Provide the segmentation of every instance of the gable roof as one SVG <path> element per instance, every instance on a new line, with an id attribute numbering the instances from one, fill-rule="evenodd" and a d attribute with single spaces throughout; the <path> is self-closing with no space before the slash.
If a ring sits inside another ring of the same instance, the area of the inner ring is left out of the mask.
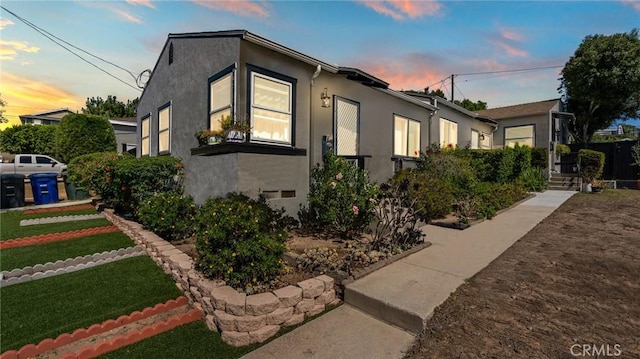
<path id="1" fill-rule="evenodd" d="M 441 105 L 444 105 L 465 115 L 478 120 L 482 122 L 488 123 L 495 126 L 498 123 L 490 117 L 470 111 L 465 108 L 438 96 L 421 93 L 413 91 L 403 91 L 403 93 L 407 95 L 421 100 L 421 101 L 437 107 Z"/>
<path id="2" fill-rule="evenodd" d="M 75 113 L 67 108 L 58 108 L 60 109 L 49 110 L 41 112 L 30 114 L 20 115 L 19 117 L 24 124 L 24 119 L 41 119 L 48 120 L 59 121 L 68 114 L 72 114 Z"/>
<path id="3" fill-rule="evenodd" d="M 118 118 L 108 118 L 109 122 L 113 125 L 120 125 L 125 126 L 136 127 L 137 125 L 137 118 L 135 117 L 122 117 Z"/>
<path id="4" fill-rule="evenodd" d="M 508 106 L 491 109 L 477 111 L 477 114 L 489 117 L 496 120 L 508 118 L 520 117 L 544 114 L 548 114 L 551 109 L 561 100 L 558 99 L 549 100 L 529 103 Z"/>

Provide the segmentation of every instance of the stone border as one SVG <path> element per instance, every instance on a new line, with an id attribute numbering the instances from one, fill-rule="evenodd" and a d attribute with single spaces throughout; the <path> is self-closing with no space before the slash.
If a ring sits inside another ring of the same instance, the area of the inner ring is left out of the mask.
<path id="1" fill-rule="evenodd" d="M 64 216 L 46 217 L 31 219 L 25 219 L 20 221 L 19 225 L 22 226 L 38 225 L 43 224 L 60 223 L 64 222 L 81 221 L 88 220 L 101 219 L 105 217 L 101 214 L 88 214 L 84 215 L 74 215 Z"/>
<path id="2" fill-rule="evenodd" d="M 127 252 L 126 250 L 121 253 L 110 253 L 117 251 L 106 252 L 70 259 L 64 261 L 58 261 L 54 263 L 49 262 L 43 265 L 39 264 L 32 267 L 29 266 L 22 269 L 15 269 L 8 273 L 9 278 L 4 279 L 4 271 L 0 276 L 0 288 L 12 285 L 50 277 L 73 272 L 129 258 L 146 255 L 147 254 L 138 247 L 131 247 L 137 250 Z M 23 275 L 17 275 L 22 271 Z M 70 265 L 59 265 L 65 263 Z M 52 269 L 43 269 L 47 267 Z"/>
<path id="3" fill-rule="evenodd" d="M 61 334 L 54 339 L 49 338 L 41 340 L 37 345 L 29 344 L 25 345 L 18 350 L 12 350 L 4 352 L 0 357 L 1 359 L 18 358 L 31 358 L 43 353 L 98 334 L 104 333 L 119 327 L 162 313 L 187 305 L 188 301 L 183 295 L 175 299 L 171 299 L 164 303 L 159 303 L 152 307 L 147 307 L 140 311 L 135 311 L 128 315 L 122 315 L 115 320 L 110 319 L 100 324 L 94 324 L 87 328 L 78 329 L 71 333 L 65 333 Z"/>
<path id="4" fill-rule="evenodd" d="M 115 215 L 111 209 L 105 209 L 104 213 L 107 219 L 117 226 L 137 244 L 147 251 L 148 255 L 168 274 L 172 276 L 194 307 L 204 312 L 206 325 L 212 330 L 220 332 L 223 341 L 234 346 L 241 346 L 263 342 L 277 333 L 281 328 L 301 323 L 306 318 L 319 314 L 329 306 L 337 305 L 341 301 L 336 296 L 333 278 L 323 275 L 266 293 L 248 295 L 239 292 L 222 281 L 208 279 L 196 270 L 192 258 L 168 242 L 151 232 L 143 229 L 142 225 Z"/>

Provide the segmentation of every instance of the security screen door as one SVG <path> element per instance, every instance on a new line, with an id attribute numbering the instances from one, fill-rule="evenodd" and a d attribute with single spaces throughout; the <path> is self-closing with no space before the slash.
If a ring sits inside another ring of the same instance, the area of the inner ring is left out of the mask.
<path id="1" fill-rule="evenodd" d="M 355 102 L 342 98 L 336 97 L 335 101 L 334 112 L 335 124 L 334 126 L 336 154 L 340 156 L 354 156 L 358 155 L 358 148 L 359 140 L 358 136 L 359 128 L 359 104 Z"/>

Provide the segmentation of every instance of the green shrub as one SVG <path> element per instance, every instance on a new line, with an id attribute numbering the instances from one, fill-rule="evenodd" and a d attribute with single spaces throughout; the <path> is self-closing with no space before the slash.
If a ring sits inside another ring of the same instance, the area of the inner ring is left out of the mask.
<path id="1" fill-rule="evenodd" d="M 182 193 L 183 166 L 179 159 L 171 156 L 163 156 L 159 157 L 145 157 L 139 158 L 121 157 L 111 165 L 107 165 L 104 169 L 105 183 L 104 190 L 100 194 L 105 202 L 114 208 L 117 213 L 131 216 L 136 219 L 140 203 L 158 193 L 169 192 Z"/>
<path id="2" fill-rule="evenodd" d="M 225 198 L 211 198 L 204 203 L 196 216 L 196 248 L 198 252 L 196 260 L 197 268 L 210 278 L 223 279 L 231 286 L 244 289 L 263 283 L 268 283 L 277 277 L 283 270 L 283 264 L 281 257 L 285 251 L 284 243 L 287 238 L 286 229 L 291 220 L 283 217 L 284 211 L 274 211 L 266 203 L 265 199 L 255 200 L 239 194 L 230 194 Z"/>
<path id="3" fill-rule="evenodd" d="M 417 170 L 422 176 L 443 181 L 448 184 L 453 194 L 456 198 L 472 191 L 477 181 L 475 172 L 471 165 L 471 160 L 467 154 L 472 151 L 456 149 L 449 149 L 438 152 L 434 151 L 422 154 L 417 165 Z"/>
<path id="4" fill-rule="evenodd" d="M 55 150 L 60 160 L 67 163 L 72 159 L 78 156 L 91 153 L 100 152 L 116 151 L 117 144 L 113 127 L 106 118 L 96 116 L 79 114 L 70 114 L 63 117 L 57 130 L 55 141 Z"/>
<path id="5" fill-rule="evenodd" d="M 590 183 L 594 180 L 599 178 L 602 174 L 604 166 L 605 160 L 605 154 L 601 152 L 596 151 L 587 149 L 580 149 L 578 153 L 578 163 L 580 167 L 580 173 L 584 181 Z"/>
<path id="6" fill-rule="evenodd" d="M 522 173 L 530 169 L 531 167 L 531 148 L 526 146 L 520 146 L 518 144 L 513 148 L 514 154 L 513 167 L 512 172 L 508 179 L 510 181 L 516 180 L 520 177 Z"/>
<path id="7" fill-rule="evenodd" d="M 527 191 L 534 192 L 540 192 L 547 188 L 548 182 L 545 169 L 538 167 L 530 168 L 525 171 L 520 175 L 520 179 L 523 185 Z"/>
<path id="8" fill-rule="evenodd" d="M 416 170 L 406 169 L 397 173 L 390 182 L 391 186 L 398 187 L 397 191 L 408 197 L 416 201 L 412 206 L 420 220 L 426 223 L 434 219 L 442 218 L 451 213 L 453 209 L 452 204 L 454 200 L 451 184 L 444 179 L 434 178 L 427 172 L 423 170 Z M 388 190 L 383 192 L 389 192 Z"/>
<path id="9" fill-rule="evenodd" d="M 99 152 L 79 156 L 72 159 L 68 165 L 68 172 L 69 180 L 75 183 L 77 187 L 81 187 L 88 191 L 94 191 L 102 194 L 105 190 L 107 183 L 105 180 L 105 168 L 114 166 L 115 162 L 122 156 L 124 158 L 132 156 L 128 154 L 119 155 L 115 152 Z"/>
<path id="10" fill-rule="evenodd" d="M 351 237 L 361 234 L 368 226 L 374 218 L 375 199 L 378 191 L 376 185 L 369 182 L 367 172 L 360 169 L 352 163 L 329 152 L 324 158 L 322 166 L 316 166 L 312 171 L 312 180 L 308 197 L 308 207 L 300 209 L 299 216 L 300 220 L 305 227 L 312 229 L 320 229 L 337 233 L 342 236 Z"/>
<path id="11" fill-rule="evenodd" d="M 138 211 L 138 217 L 139 221 L 143 226 L 166 240 L 171 241 L 183 239 L 191 236 L 194 232 L 194 217 L 197 210 L 192 197 L 173 192 L 167 192 L 165 193 L 159 193 L 142 202 Z"/>
<path id="12" fill-rule="evenodd" d="M 27 154 L 39 154 L 48 155 L 65 162 L 56 155 L 54 146 L 56 137 L 57 126 L 42 126 L 27 124 L 9 127 L 0 131 L 0 152 L 18 154 L 22 153 Z"/>
<path id="13" fill-rule="evenodd" d="M 547 148 L 539 147 L 535 147 L 531 149 L 531 167 L 548 168 L 549 153 Z"/>
<path id="14" fill-rule="evenodd" d="M 637 172 L 640 179 L 640 141 L 638 141 L 635 145 L 631 147 L 631 153 L 633 160 L 634 158 L 634 163 L 630 165 L 637 167 L 636 168 Z"/>
<path id="15" fill-rule="evenodd" d="M 559 156 L 567 155 L 571 153 L 571 151 L 570 147 L 564 144 L 556 144 L 555 153 Z"/>
<path id="16" fill-rule="evenodd" d="M 506 208 L 527 197 L 529 195 L 520 181 L 503 184 L 484 182 L 480 183 L 477 187 L 473 202 L 474 208 L 474 215 L 478 218 L 492 218 L 500 210 Z"/>

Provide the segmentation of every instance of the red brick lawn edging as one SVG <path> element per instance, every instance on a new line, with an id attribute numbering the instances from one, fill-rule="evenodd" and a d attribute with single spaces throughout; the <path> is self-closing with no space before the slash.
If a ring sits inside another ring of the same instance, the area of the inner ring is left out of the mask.
<path id="1" fill-rule="evenodd" d="M 92 204 L 82 204 L 84 205 L 79 205 L 59 207 L 45 208 L 41 208 L 22 211 L 26 215 L 31 214 L 38 214 L 43 213 L 58 212 L 78 210 L 91 209 L 96 209 Z"/>
<path id="2" fill-rule="evenodd" d="M 116 226 L 108 226 L 96 227 L 65 232 L 46 234 L 12 239 L 0 242 L 0 249 L 5 249 L 26 246 L 70 239 L 99 234 L 117 232 L 121 230 Z"/>
<path id="3" fill-rule="evenodd" d="M 33 344 L 28 344 L 17 350 L 10 350 L 0 354 L 0 359 L 16 359 L 31 358 L 46 352 L 72 343 L 85 338 L 110 331 L 114 329 L 158 314 L 163 313 L 188 304 L 188 300 L 185 296 L 181 296 L 175 299 L 171 299 L 164 303 L 157 304 L 153 307 L 147 307 L 140 311 L 135 311 L 128 315 L 123 315 L 114 320 L 110 319 L 100 324 L 94 324 L 87 328 L 78 329 L 71 333 L 64 333 L 60 335 L 55 339 L 48 338 L 41 341 L 37 345 Z M 135 334 L 135 332 L 127 335 L 128 336 Z M 170 320 L 176 319 L 172 317 Z M 104 354 L 104 351 L 99 354 Z M 184 314 L 192 313 L 190 312 Z"/>
<path id="4" fill-rule="evenodd" d="M 153 325 L 149 325 L 138 331 L 123 335 L 119 335 L 110 341 L 101 343 L 93 346 L 84 348 L 77 352 L 73 353 L 66 353 L 62 359 L 89 358 L 94 358 L 106 353 L 110 352 L 135 343 L 173 329 L 177 327 L 200 319 L 203 315 L 202 311 L 197 309 L 193 309 L 188 312 L 171 318 L 165 321 L 159 322 Z"/>

